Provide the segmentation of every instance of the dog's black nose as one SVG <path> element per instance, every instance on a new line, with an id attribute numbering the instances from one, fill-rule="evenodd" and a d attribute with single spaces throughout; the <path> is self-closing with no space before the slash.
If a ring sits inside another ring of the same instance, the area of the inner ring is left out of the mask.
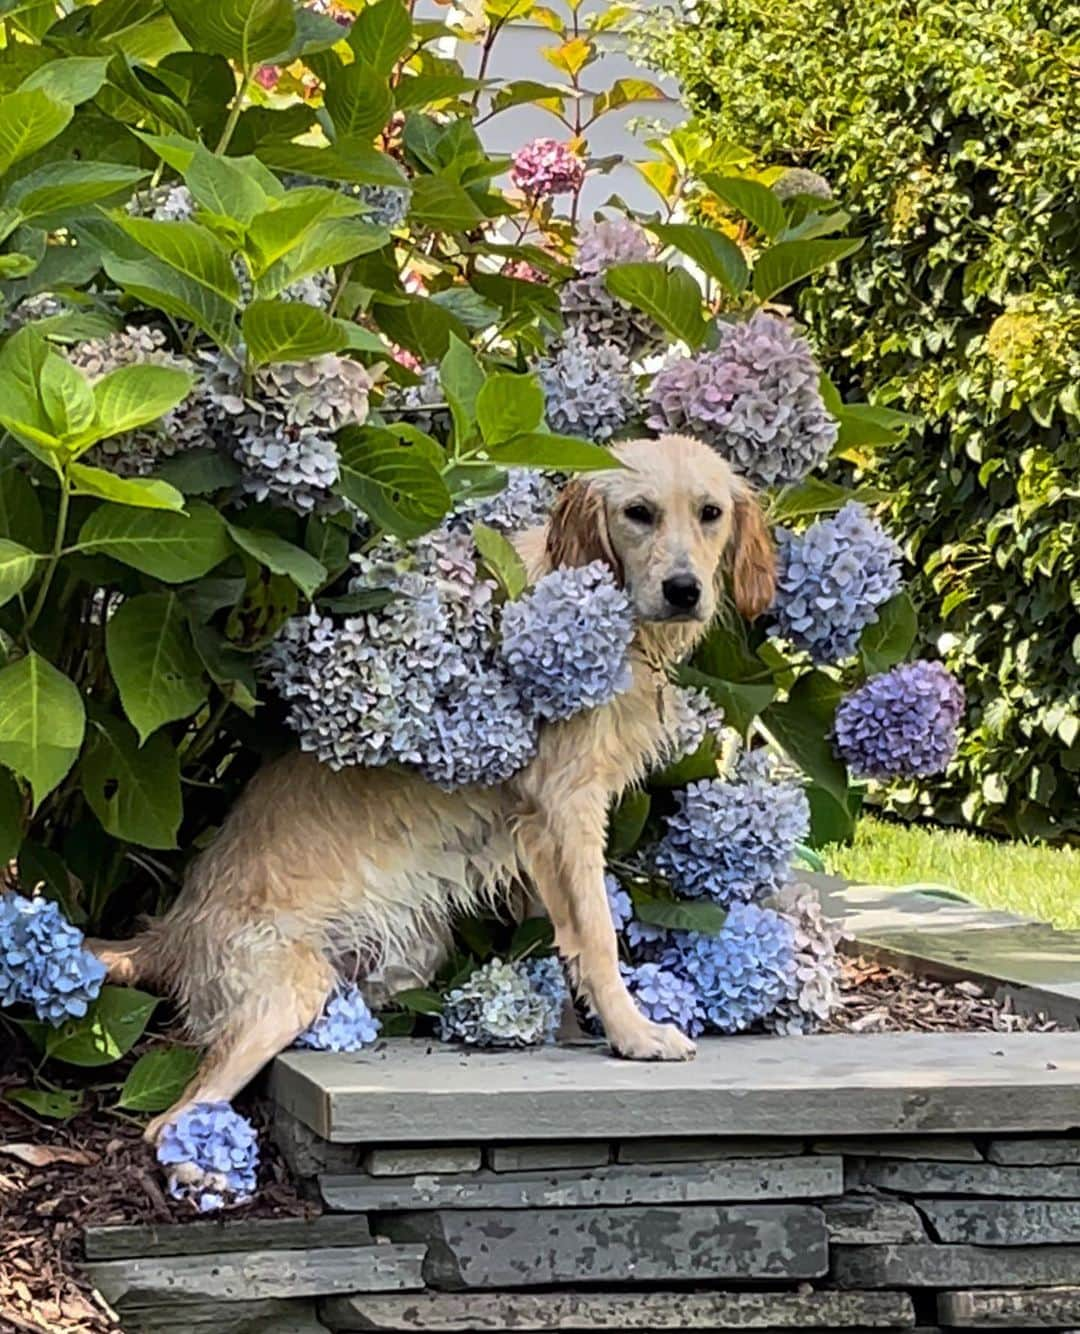
<path id="1" fill-rule="evenodd" d="M 671 576 L 662 582 L 662 592 L 669 605 L 681 611 L 689 611 L 697 606 L 701 595 L 701 583 L 695 575 L 686 573 Z"/>

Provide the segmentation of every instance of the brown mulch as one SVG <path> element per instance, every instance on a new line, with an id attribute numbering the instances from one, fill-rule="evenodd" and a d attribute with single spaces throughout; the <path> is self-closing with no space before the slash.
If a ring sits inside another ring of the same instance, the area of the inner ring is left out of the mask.
<path id="1" fill-rule="evenodd" d="M 1055 1032 L 1060 1026 L 1049 1017 L 1020 1015 L 1014 1012 L 1008 999 L 997 1001 L 976 981 L 942 981 L 908 974 L 866 958 L 844 958 L 841 982 L 841 1004 L 821 1030 L 826 1033 L 872 1033 L 906 1031 L 945 1032 Z"/>
<path id="2" fill-rule="evenodd" d="M 88 1224 L 188 1222 L 198 1217 L 190 1205 L 174 1201 L 164 1193 L 158 1164 L 141 1138 L 141 1127 L 130 1119 L 92 1106 L 64 1125 L 46 1123 L 2 1099 L 3 1088 L 25 1082 L 25 1069 L 21 1077 L 0 1075 L 0 1334 L 118 1334 L 123 1326 L 79 1272 L 82 1229 Z M 1050 1031 L 1059 1027 L 1050 1019 L 1019 1016 L 971 981 L 944 982 L 914 977 L 864 958 L 844 959 L 841 1007 L 822 1031 L 868 1033 L 891 1031 Z M 315 1211 L 297 1193 L 267 1133 L 261 1133 L 260 1193 L 251 1204 L 231 1212 L 230 1217 L 300 1217 Z M 33 1158 L 39 1150 L 55 1150 L 72 1160 L 33 1165 L 11 1154 L 12 1145 L 29 1146 L 17 1152 Z M 240 1099 L 237 1105 L 265 1132 L 263 1114 L 257 1101 Z"/>

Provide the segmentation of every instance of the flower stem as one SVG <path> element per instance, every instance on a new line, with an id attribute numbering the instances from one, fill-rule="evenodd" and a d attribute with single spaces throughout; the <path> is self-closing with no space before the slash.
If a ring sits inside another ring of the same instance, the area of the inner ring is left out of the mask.
<path id="1" fill-rule="evenodd" d="M 60 496 L 53 544 L 45 571 L 42 577 L 35 600 L 23 626 L 23 637 L 27 640 L 44 607 L 54 575 L 63 554 L 71 495 L 69 478 L 64 474 L 60 480 Z"/>
<path id="2" fill-rule="evenodd" d="M 230 143 L 254 76 L 254 68 L 243 69 L 241 80 L 231 106 L 228 117 L 217 145 L 214 151 L 217 156 L 224 155 Z"/>

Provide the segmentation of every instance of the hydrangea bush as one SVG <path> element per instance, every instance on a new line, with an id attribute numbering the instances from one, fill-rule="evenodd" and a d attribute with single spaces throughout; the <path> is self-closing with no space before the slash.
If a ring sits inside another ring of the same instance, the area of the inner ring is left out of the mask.
<path id="1" fill-rule="evenodd" d="M 330 766 L 405 764 L 444 788 L 502 781 L 530 762 L 540 729 L 627 689 L 634 618 L 606 567 L 554 571 L 530 589 L 512 535 L 543 520 L 567 477 L 618 466 L 607 446 L 625 436 L 676 429 L 697 432 L 751 481 L 783 533 L 778 605 L 752 627 L 725 611 L 681 676 L 665 767 L 612 814 L 611 894 L 631 989 L 644 1009 L 697 1031 L 816 1022 L 828 1007 L 831 955 L 812 910 L 774 908 L 800 843 L 847 836 L 863 791 L 842 762 L 876 779 L 897 735 L 920 766 L 948 761 L 949 691 L 887 674 L 907 657 L 915 627 L 890 540 L 841 481 L 851 451 L 901 427 L 894 413 L 841 402 L 804 331 L 777 304 L 798 282 L 856 250 L 838 205 L 806 179 L 771 189 L 780 174 L 729 153 L 696 168 L 679 131 L 651 146 L 640 165 L 664 207 L 638 216 L 614 199 L 587 218 L 582 188 L 611 164 L 592 153 L 593 125 L 611 110 L 660 93 L 637 79 L 598 93 L 590 84 L 610 17 L 539 7 L 558 85 L 471 79 L 439 43 L 446 33 L 395 0 L 342 9 L 236 0 L 242 25 L 207 23 L 200 0 L 168 0 L 172 23 L 107 63 L 96 9 L 4 20 L 17 37 L 0 51 L 0 124 L 25 127 L 0 148 L 0 851 L 31 898 L 0 897 L 0 999 L 46 1056 L 89 1066 L 129 1053 L 155 1010 L 154 996 L 106 984 L 80 933 L 122 938 L 142 911 L 160 909 L 261 759 L 297 744 Z M 426 1023 L 467 1043 L 550 1041 L 562 1012 L 566 985 L 542 923 L 458 922 L 456 949 L 430 987 L 400 994 L 376 1018 L 359 988 L 343 982 L 301 1043 L 343 1050 Z M 168 1141 L 179 1189 L 202 1209 L 250 1192 L 253 1145 L 226 1108 L 196 1109 Z M 164 1046 L 138 1056 L 118 1101 L 133 1111 L 162 1111 L 190 1077 L 192 1053 Z M 553 131 L 505 159 L 487 153 L 476 126 L 519 102 L 540 99 Z M 489 51 L 508 21 L 503 6 L 448 15 L 448 31 Z M 756 756 L 766 750 L 789 766 L 781 781 Z"/>

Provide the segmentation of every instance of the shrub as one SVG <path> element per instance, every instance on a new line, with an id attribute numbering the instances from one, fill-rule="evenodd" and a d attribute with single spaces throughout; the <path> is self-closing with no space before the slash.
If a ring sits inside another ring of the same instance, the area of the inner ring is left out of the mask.
<path id="1" fill-rule="evenodd" d="M 1036 0 L 918 0 L 902 8 L 865 0 L 840 5 L 809 0 L 701 0 L 688 24 L 671 15 L 654 22 L 641 50 L 680 79 L 707 142 L 736 143 L 763 162 L 815 173 L 854 216 L 853 228 L 867 242 L 842 271 L 823 270 L 798 289 L 798 305 L 844 394 L 910 411 L 920 424 L 901 444 L 886 440 L 846 454 L 888 499 L 893 527 L 918 571 L 913 590 L 922 611 L 921 643 L 940 653 L 961 679 L 970 702 L 957 759 L 945 777 L 897 791 L 899 807 L 1029 836 L 1080 836 L 1080 496 L 1075 481 L 1080 463 L 1080 230 L 1074 205 L 1080 177 L 1076 143 L 1080 87 L 1071 53 L 1080 38 L 1080 5 Z M 787 194 L 791 170 L 776 184 Z"/>

